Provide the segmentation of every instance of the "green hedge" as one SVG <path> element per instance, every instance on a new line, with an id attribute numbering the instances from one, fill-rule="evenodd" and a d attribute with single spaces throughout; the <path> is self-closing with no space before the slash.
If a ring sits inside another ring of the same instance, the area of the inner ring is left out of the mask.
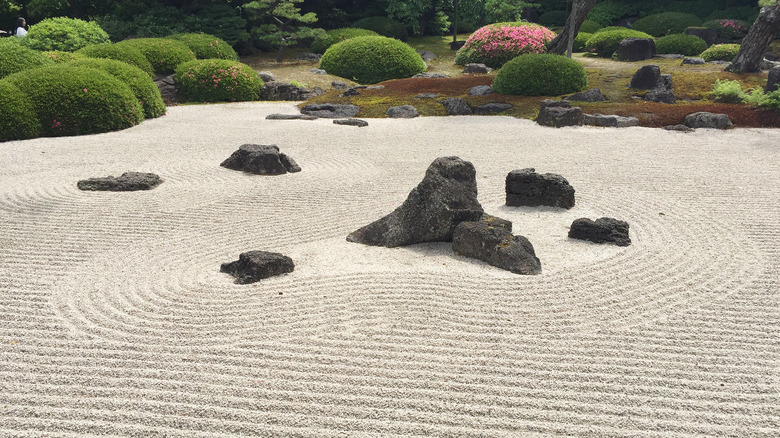
<path id="1" fill-rule="evenodd" d="M 150 63 L 155 73 L 166 74 L 173 73 L 180 64 L 197 59 L 190 48 L 182 42 L 171 39 L 163 38 L 141 38 L 123 41 L 115 45 L 122 47 L 131 47 L 140 51 Z"/>
<path id="2" fill-rule="evenodd" d="M 0 142 L 37 137 L 40 130 L 40 123 L 28 96 L 17 87 L 7 80 L 0 80 L 0 106 L 3 114 L 0 118 Z"/>
<path id="3" fill-rule="evenodd" d="M 109 42 L 109 35 L 96 23 L 73 18 L 57 17 L 44 20 L 30 27 L 23 44 L 33 49 L 43 51 L 59 50 L 72 52 L 91 44 L 96 44 Z"/>
<path id="4" fill-rule="evenodd" d="M 594 33 L 603 28 L 603 26 L 597 22 L 592 20 L 584 20 L 579 30 L 580 33 Z"/>
<path id="5" fill-rule="evenodd" d="M 245 64 L 235 61 L 218 59 L 192 61 L 181 64 L 176 71 L 175 79 L 182 95 L 188 101 L 206 102 L 229 101 L 247 101 L 258 100 L 264 84 L 253 68 Z"/>
<path id="6" fill-rule="evenodd" d="M 60 64 L 69 62 L 85 58 L 85 56 L 76 52 L 56 51 L 52 51 L 40 52 L 45 56 L 51 59 L 56 64 Z"/>
<path id="7" fill-rule="evenodd" d="M 140 50 L 130 45 L 126 45 L 107 43 L 104 44 L 90 45 L 79 50 L 78 53 L 90 58 L 94 58 L 111 59 L 124 62 L 139 68 L 153 78 L 154 70 L 151 64 Z"/>
<path id="8" fill-rule="evenodd" d="M 235 50 L 229 44 L 213 35 L 202 33 L 182 33 L 168 36 L 168 38 L 180 41 L 188 46 L 194 53 L 197 59 L 224 59 L 238 61 L 238 56 Z"/>
<path id="9" fill-rule="evenodd" d="M 612 30 L 600 31 L 594 34 L 587 42 L 585 46 L 585 50 L 593 52 L 599 56 L 604 57 L 611 57 L 616 50 L 623 39 L 630 38 L 651 38 L 653 37 L 645 33 L 629 29 L 623 28 Z"/>
<path id="10" fill-rule="evenodd" d="M 575 61 L 564 56 L 548 54 L 526 54 L 518 57 L 506 63 L 496 74 L 492 86 L 496 93 L 514 95 L 537 96 L 555 96 L 582 91 L 587 87 L 587 75 L 582 65 Z"/>
<path id="11" fill-rule="evenodd" d="M 311 45 L 311 52 L 323 54 L 331 45 L 352 38 L 362 36 L 378 36 L 379 34 L 371 30 L 356 28 L 340 28 L 327 31 L 324 37 L 320 38 L 315 38 Z"/>
<path id="12" fill-rule="evenodd" d="M 383 36 L 397 39 L 402 41 L 406 41 L 408 37 L 408 33 L 403 24 L 399 22 L 386 17 L 367 17 L 353 23 L 351 27 L 356 28 L 371 30 Z"/>
<path id="13" fill-rule="evenodd" d="M 682 33 L 689 27 L 693 27 L 701 25 L 701 19 L 692 14 L 676 12 L 665 12 L 646 16 L 639 19 L 633 24 L 632 29 L 658 37 L 670 34 Z"/>
<path id="14" fill-rule="evenodd" d="M 584 32 L 580 32 L 575 38 L 573 44 L 573 52 L 581 52 L 585 51 L 586 44 L 589 39 L 593 36 L 593 34 Z"/>
<path id="15" fill-rule="evenodd" d="M 40 52 L 30 49 L 19 44 L 16 37 L 0 38 L 0 79 L 11 74 L 32 68 L 53 65 L 54 61 Z"/>
<path id="16" fill-rule="evenodd" d="M 740 47 L 740 44 L 720 44 L 711 46 L 700 54 L 699 56 L 706 61 L 732 61 L 738 52 Z"/>
<path id="17" fill-rule="evenodd" d="M 410 77 L 425 70 L 426 66 L 419 54 L 408 45 L 395 39 L 379 36 L 366 36 L 349 39 L 333 45 L 323 54 L 319 66 L 330 74 L 353 80 L 362 84 L 370 84 L 392 79 Z"/>
<path id="18" fill-rule="evenodd" d="M 657 53 L 662 54 L 681 54 L 687 56 L 697 56 L 708 47 L 706 42 L 698 36 L 682 34 L 672 34 L 655 39 Z"/>

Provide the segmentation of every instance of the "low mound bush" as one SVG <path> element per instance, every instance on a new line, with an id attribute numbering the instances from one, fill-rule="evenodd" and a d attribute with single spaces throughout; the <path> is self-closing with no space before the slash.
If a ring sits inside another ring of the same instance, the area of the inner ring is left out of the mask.
<path id="1" fill-rule="evenodd" d="M 379 34 L 371 30 L 356 28 L 340 28 L 327 31 L 323 37 L 315 39 L 311 45 L 312 52 L 322 54 L 332 45 L 351 38 L 362 36 L 378 36 Z"/>
<path id="2" fill-rule="evenodd" d="M 238 61 L 238 56 L 235 50 L 229 44 L 213 35 L 202 33 L 182 33 L 168 36 L 167 38 L 173 39 L 181 42 L 188 46 L 193 52 L 197 59 L 224 59 Z"/>
<path id="3" fill-rule="evenodd" d="M 585 20 L 581 25 L 580 29 L 579 30 L 580 33 L 594 33 L 600 29 L 602 29 L 603 26 L 597 22 L 592 20 Z"/>
<path id="4" fill-rule="evenodd" d="M 40 52 L 30 49 L 19 44 L 15 36 L 10 38 L 4 38 L 0 39 L 0 79 L 11 74 L 32 68 L 55 64 L 54 61 Z"/>
<path id="5" fill-rule="evenodd" d="M 662 54 L 681 54 L 687 56 L 697 56 L 703 51 L 707 49 L 707 43 L 699 37 L 694 35 L 678 34 L 672 34 L 655 39 L 657 53 Z"/>
<path id="6" fill-rule="evenodd" d="M 40 129 L 40 123 L 28 96 L 7 80 L 0 80 L 0 108 L 2 108 L 3 115 L 0 119 L 0 142 L 37 137 Z"/>
<path id="7" fill-rule="evenodd" d="M 568 18 L 568 14 L 567 11 L 561 10 L 550 10 L 552 11 L 547 11 L 541 14 L 538 19 L 538 23 L 544 26 L 556 27 L 557 26 L 563 26 Z"/>
<path id="8" fill-rule="evenodd" d="M 594 35 L 593 34 L 584 32 L 580 32 L 575 38 L 573 44 L 573 52 L 584 52 L 587 41 Z"/>
<path id="9" fill-rule="evenodd" d="M 600 28 L 594 32 L 592 33 L 598 33 L 616 30 L 623 30 L 630 29 L 624 26 L 607 26 L 605 27 Z"/>
<path id="10" fill-rule="evenodd" d="M 85 56 L 76 52 L 54 51 L 48 51 L 46 52 L 42 52 L 45 56 L 51 59 L 54 63 L 59 64 L 65 63 L 85 58 Z"/>
<path id="11" fill-rule="evenodd" d="M 36 114 L 41 127 L 40 134 L 44 136 L 60 136 L 90 134 L 122 129 L 139 124 L 144 118 L 143 110 L 140 103 L 126 84 L 105 72 L 99 70 L 62 64 L 54 66 L 28 70 L 10 75 L 6 79 L 26 95 Z"/>
<path id="12" fill-rule="evenodd" d="M 207 102 L 228 101 L 247 101 L 258 100 L 264 84 L 252 67 L 237 61 L 217 59 L 191 61 L 181 64 L 176 70 L 175 78 L 182 96 L 189 101 Z"/>
<path id="13" fill-rule="evenodd" d="M 522 54 L 539 53 L 546 51 L 545 45 L 555 37 L 555 33 L 544 27 L 535 25 L 507 26 L 488 25 L 477 30 L 469 37 L 464 45 L 456 54 L 455 63 L 459 65 L 464 65 L 470 63 L 482 63 L 493 68 L 499 68 L 508 61 Z"/>
<path id="14" fill-rule="evenodd" d="M 587 42 L 585 48 L 585 50 L 592 52 L 601 57 L 611 57 L 616 50 L 623 39 L 630 38 L 651 38 L 653 37 L 643 32 L 624 28 L 619 29 L 596 32 Z"/>
<path id="15" fill-rule="evenodd" d="M 706 61 L 732 61 L 738 52 L 740 47 L 738 44 L 717 44 L 710 47 L 702 52 L 699 56 Z"/>
<path id="16" fill-rule="evenodd" d="M 196 59 L 195 54 L 191 51 L 187 45 L 182 42 L 171 39 L 163 38 L 140 38 L 122 41 L 115 45 L 122 47 L 131 47 L 140 51 L 150 63 L 155 73 L 166 74 L 173 73 L 178 65 Z"/>
<path id="17" fill-rule="evenodd" d="M 165 114 L 166 108 L 161 96 L 159 89 L 153 80 L 149 77 L 147 73 L 137 67 L 131 65 L 121 61 L 110 59 L 86 58 L 87 59 L 76 60 L 69 64 L 70 66 L 92 68 L 104 71 L 128 85 L 131 90 L 142 106 L 146 118 L 155 118 Z"/>
<path id="18" fill-rule="evenodd" d="M 109 42 L 109 35 L 96 23 L 73 18 L 57 17 L 44 20 L 30 27 L 23 44 L 33 49 L 43 51 L 59 50 L 72 52 L 91 44 L 97 44 Z"/>
<path id="19" fill-rule="evenodd" d="M 533 96 L 555 96 L 582 91 L 587 87 L 587 77 L 584 67 L 577 62 L 564 56 L 548 54 L 526 54 L 509 61 L 498 71 L 492 85 L 496 92 L 502 94 Z"/>
<path id="20" fill-rule="evenodd" d="M 320 61 L 320 67 L 330 74 L 350 79 L 362 84 L 371 84 L 391 79 L 406 78 L 425 71 L 426 67 L 420 55 L 408 45 L 395 39 L 379 36 L 365 36 L 349 39 L 333 45 L 325 51 Z"/>
<path id="21" fill-rule="evenodd" d="M 746 36 L 751 26 L 741 20 L 729 19 L 717 19 L 703 23 L 703 27 L 715 29 L 718 33 L 719 40 L 730 41 L 740 40 Z"/>
<path id="22" fill-rule="evenodd" d="M 638 20 L 633 24 L 632 29 L 652 35 L 657 37 L 672 34 L 683 33 L 689 27 L 699 26 L 702 22 L 696 15 L 677 12 L 665 12 L 656 14 L 649 15 Z"/>
<path id="23" fill-rule="evenodd" d="M 145 72 L 151 77 L 154 75 L 154 70 L 151 64 L 140 50 L 130 45 L 126 45 L 107 43 L 104 44 L 90 45 L 79 50 L 78 53 L 90 58 L 96 58 L 111 59 L 124 62 L 139 68 Z"/>
<path id="24" fill-rule="evenodd" d="M 408 33 L 403 24 L 399 22 L 386 17 L 367 17 L 354 22 L 351 27 L 356 28 L 371 30 L 382 36 L 393 38 L 403 41 L 406 41 L 408 37 Z"/>

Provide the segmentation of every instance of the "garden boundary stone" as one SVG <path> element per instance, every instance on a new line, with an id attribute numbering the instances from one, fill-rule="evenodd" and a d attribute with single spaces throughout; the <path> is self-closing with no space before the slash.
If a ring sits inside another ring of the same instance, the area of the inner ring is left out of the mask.
<path id="1" fill-rule="evenodd" d="M 412 76 L 412 78 L 448 78 L 449 76 L 443 73 L 433 72 L 422 72 L 424 73 L 419 73 Z"/>
<path id="2" fill-rule="evenodd" d="M 625 117 L 617 115 L 604 115 L 596 113 L 598 114 L 583 114 L 583 124 L 587 125 L 603 127 L 616 127 L 620 128 L 625 127 L 639 126 L 639 120 L 635 117 Z"/>
<path id="3" fill-rule="evenodd" d="M 733 127 L 733 124 L 727 114 L 719 114 L 708 112 L 697 112 L 685 116 L 684 123 L 687 127 L 693 128 L 729 129 Z"/>
<path id="4" fill-rule="evenodd" d="M 468 90 L 468 95 L 473 96 L 482 96 L 489 95 L 494 93 L 492 86 L 488 85 L 479 85 L 473 87 Z"/>
<path id="5" fill-rule="evenodd" d="M 776 67 L 769 70 L 767 83 L 765 86 L 764 91 L 767 93 L 777 90 L 780 86 L 780 67 Z"/>
<path id="6" fill-rule="evenodd" d="M 315 120 L 319 118 L 311 115 L 299 114 L 283 114 L 276 113 L 270 114 L 265 119 L 272 120 Z"/>
<path id="7" fill-rule="evenodd" d="M 540 110 L 536 120 L 539 125 L 558 128 L 566 126 L 575 126 L 582 125 L 582 111 L 580 107 L 572 107 L 569 101 L 556 101 L 547 99 L 540 102 Z"/>

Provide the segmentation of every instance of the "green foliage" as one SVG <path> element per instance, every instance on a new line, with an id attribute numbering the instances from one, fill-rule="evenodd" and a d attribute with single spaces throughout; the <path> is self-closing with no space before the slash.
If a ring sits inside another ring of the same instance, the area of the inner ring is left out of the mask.
<path id="1" fill-rule="evenodd" d="M 384 17 L 368 17 L 357 21 L 352 24 L 352 28 L 358 28 L 371 30 L 383 36 L 397 39 L 405 42 L 408 38 L 408 34 L 404 26 L 400 23 L 394 20 Z"/>
<path id="2" fill-rule="evenodd" d="M 197 59 L 225 59 L 238 61 L 238 56 L 234 49 L 224 41 L 213 35 L 202 33 L 186 33 L 184 34 L 175 34 L 167 37 L 184 43 L 193 51 Z"/>
<path id="3" fill-rule="evenodd" d="M 111 59 L 88 58 L 74 61 L 70 65 L 76 67 L 86 67 L 101 70 L 127 84 L 142 106 L 146 118 L 155 118 L 165 114 L 166 108 L 161 96 L 159 89 L 153 80 L 141 69 L 124 62 Z"/>
<path id="4" fill-rule="evenodd" d="M 19 38 L 14 37 L 0 39 L 0 79 L 14 73 L 32 68 L 55 64 L 53 60 L 41 53 L 23 46 L 18 41 Z"/>
<path id="5" fill-rule="evenodd" d="M 715 10 L 705 18 L 705 21 L 720 19 L 735 19 L 751 23 L 754 22 L 758 15 L 760 9 L 753 6 L 735 6 L 726 8 Z"/>
<path id="6" fill-rule="evenodd" d="M 88 45 L 109 42 L 109 35 L 95 22 L 88 22 L 78 19 L 58 17 L 44 20 L 30 27 L 24 42 L 30 48 L 43 51 L 59 50 L 72 52 Z"/>
<path id="7" fill-rule="evenodd" d="M 31 0 L 27 6 L 28 15 L 33 19 L 40 20 L 51 17 L 66 16 L 70 7 L 68 0 Z"/>
<path id="8" fill-rule="evenodd" d="M 745 96 L 744 102 L 755 106 L 777 110 L 780 110 L 780 89 L 767 93 L 763 90 L 759 88 L 750 90 L 750 93 Z"/>
<path id="9" fill-rule="evenodd" d="M 588 20 L 586 19 L 581 25 L 579 32 L 590 33 L 594 33 L 601 29 L 602 29 L 603 26 L 597 22 L 596 22 L 592 20 Z"/>
<path id="10" fill-rule="evenodd" d="M 395 39 L 379 36 L 366 36 L 349 39 L 333 45 L 324 53 L 320 61 L 320 67 L 330 74 L 353 80 L 362 84 L 371 84 L 391 79 L 410 77 L 418 73 L 425 71 L 426 67 L 421 57 L 408 45 Z"/>
<path id="11" fill-rule="evenodd" d="M 207 59 L 187 62 L 180 65 L 176 70 L 175 79 L 182 95 L 187 101 L 207 102 L 230 101 L 249 101 L 258 100 L 264 84 L 262 80 L 250 66 L 236 61 L 220 59 Z"/>
<path id="12" fill-rule="evenodd" d="M 554 96 L 581 91 L 587 87 L 587 76 L 582 65 L 575 61 L 564 56 L 548 54 L 526 54 L 518 57 L 508 62 L 498 71 L 492 85 L 497 93 L 504 94 L 534 96 Z"/>
<path id="13" fill-rule="evenodd" d="M 732 61 L 738 52 L 740 46 L 737 44 L 720 44 L 711 46 L 700 54 L 699 56 L 706 61 Z"/>
<path id="14" fill-rule="evenodd" d="M 422 35 L 421 29 L 420 20 L 424 13 L 431 9 L 432 5 L 431 0 L 387 0 L 387 5 L 385 9 L 388 17 L 402 23 L 406 28 L 411 29 L 412 33 L 416 35 Z"/>
<path id="15" fill-rule="evenodd" d="M 716 80 L 709 98 L 717 102 L 724 103 L 742 103 L 747 96 L 745 92 L 743 91 L 739 82 L 735 80 Z"/>
<path id="16" fill-rule="evenodd" d="M 154 70 L 151 64 L 140 50 L 128 44 L 120 44 L 105 43 L 101 44 L 87 46 L 76 52 L 90 58 L 96 58 L 111 59 L 124 62 L 139 68 L 152 77 L 154 74 Z"/>
<path id="17" fill-rule="evenodd" d="M 304 0 L 255 0 L 242 6 L 242 10 L 253 16 L 255 20 L 264 20 L 262 24 L 253 27 L 250 33 L 262 44 L 281 48 L 276 61 L 281 61 L 283 56 L 285 47 L 293 46 L 304 40 L 314 38 L 323 33 L 323 29 L 313 29 L 304 25 L 318 21 L 315 13 L 300 14 L 300 9 L 296 5 Z"/>
<path id="18" fill-rule="evenodd" d="M 322 54 L 331 46 L 336 43 L 352 38 L 360 36 L 379 36 L 376 32 L 367 29 L 351 28 L 340 28 L 327 31 L 322 37 L 315 38 L 311 46 L 312 52 Z"/>
<path id="19" fill-rule="evenodd" d="M 123 41 L 115 45 L 122 47 L 131 47 L 140 51 L 150 63 L 155 73 L 167 74 L 173 73 L 179 64 L 196 59 L 194 53 L 182 42 L 170 39 L 160 38 L 140 38 Z"/>
<path id="20" fill-rule="evenodd" d="M 483 63 L 492 68 L 498 68 L 508 61 L 522 54 L 531 53 L 543 53 L 546 49 L 546 44 L 554 38 L 555 34 L 547 28 L 535 24 L 523 23 L 498 23 L 480 28 L 469 37 L 465 44 L 456 54 L 455 63 L 459 65 L 464 65 L 470 63 Z"/>
<path id="21" fill-rule="evenodd" d="M 444 35 L 448 33 L 452 23 L 450 21 L 448 16 L 442 11 L 439 11 L 434 14 L 434 18 L 429 21 L 426 29 L 426 33 L 432 35 Z"/>
<path id="22" fill-rule="evenodd" d="M 486 18 L 490 21 L 494 22 L 501 21 L 520 21 L 522 13 L 526 8 L 537 6 L 537 3 L 529 2 L 522 0 L 485 0 L 484 9 L 486 13 Z"/>
<path id="23" fill-rule="evenodd" d="M 696 56 L 708 48 L 705 41 L 699 37 L 694 35 L 678 34 L 673 34 L 657 38 L 655 41 L 657 54 L 681 54 L 687 56 Z"/>
<path id="24" fill-rule="evenodd" d="M 227 4 L 221 3 L 206 6 L 196 12 L 194 19 L 197 23 L 184 31 L 187 32 L 203 32 L 217 37 L 232 46 L 240 42 L 247 41 L 250 35 L 247 29 L 247 20 L 241 16 L 238 9 Z"/>
<path id="25" fill-rule="evenodd" d="M 47 57 L 53 60 L 55 64 L 60 64 L 69 62 L 85 58 L 85 56 L 81 54 L 76 52 L 54 51 L 49 51 L 45 52 L 41 52 Z"/>
<path id="26" fill-rule="evenodd" d="M 40 129 L 40 123 L 30 101 L 28 96 L 7 80 L 0 80 L 0 108 L 2 108 L 3 115 L 0 119 L 0 142 L 23 139 L 32 138 L 37 136 Z"/>
<path id="27" fill-rule="evenodd" d="M 618 47 L 621 41 L 626 38 L 653 38 L 644 32 L 623 28 L 619 29 L 596 32 L 587 42 L 585 47 L 587 51 L 591 51 L 601 57 L 611 57 Z"/>
<path id="28" fill-rule="evenodd" d="M 618 0 L 601 0 L 592 8 L 587 17 L 589 19 L 597 22 L 603 26 L 611 26 L 615 20 L 625 16 L 635 16 L 640 14 L 646 5 L 646 2 L 622 2 Z"/>
<path id="29" fill-rule="evenodd" d="M 722 40 L 730 41 L 733 40 L 740 40 L 746 36 L 751 26 L 741 20 L 729 19 L 717 19 L 703 23 L 703 27 L 715 29 L 718 33 L 718 37 Z"/>
<path id="30" fill-rule="evenodd" d="M 608 27 L 603 27 L 599 29 L 592 33 L 599 33 L 616 30 L 624 30 L 629 29 L 629 28 L 622 26 L 606 26 Z"/>
<path id="31" fill-rule="evenodd" d="M 583 32 L 579 32 L 575 38 L 573 44 L 573 52 L 581 52 L 585 51 L 585 47 L 587 42 L 594 34 Z"/>
<path id="32" fill-rule="evenodd" d="M 664 12 L 651 15 L 641 18 L 634 23 L 632 29 L 643 32 L 657 37 L 672 34 L 683 33 L 689 27 L 701 25 L 701 20 L 695 15 L 677 12 Z"/>
<path id="33" fill-rule="evenodd" d="M 58 136 L 91 134 L 127 128 L 141 122 L 144 117 L 142 107 L 127 85 L 105 72 L 89 68 L 71 66 L 65 64 L 54 66 L 34 69 L 13 74 L 5 79 L 26 94 L 34 109 L 41 127 L 41 136 Z"/>
<path id="34" fill-rule="evenodd" d="M 568 12 L 561 10 L 554 10 L 545 12 L 539 16 L 538 23 L 548 27 L 563 26 L 568 18 Z"/>

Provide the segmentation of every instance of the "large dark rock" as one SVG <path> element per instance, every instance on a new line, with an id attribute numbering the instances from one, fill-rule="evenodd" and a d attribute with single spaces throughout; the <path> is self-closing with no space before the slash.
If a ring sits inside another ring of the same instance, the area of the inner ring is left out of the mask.
<path id="1" fill-rule="evenodd" d="M 595 88 L 586 91 L 573 94 L 569 96 L 564 97 L 565 100 L 570 101 L 598 102 L 605 101 L 607 100 L 599 88 Z"/>
<path id="2" fill-rule="evenodd" d="M 583 114 L 583 124 L 587 125 L 603 127 L 626 127 L 639 126 L 639 120 L 635 117 L 625 117 L 617 115 L 604 115 L 596 113 L 598 114 Z"/>
<path id="3" fill-rule="evenodd" d="M 424 179 L 414 188 L 401 206 L 386 216 L 353 232 L 347 237 L 348 241 L 370 245 L 392 247 L 435 241 L 451 241 L 454 228 L 460 223 L 466 221 L 478 221 L 483 215 L 483 209 L 477 199 L 476 171 L 472 164 L 457 157 L 439 157 L 427 169 Z"/>
<path id="4" fill-rule="evenodd" d="M 539 125 L 558 128 L 566 126 L 575 126 L 582 125 L 582 111 L 580 107 L 571 107 L 569 101 L 561 101 L 557 102 L 549 100 L 541 101 L 540 110 L 536 120 Z"/>
<path id="5" fill-rule="evenodd" d="M 629 223 L 612 218 L 603 217 L 594 221 L 587 218 L 576 219 L 572 224 L 568 236 L 570 238 L 591 241 L 597 243 L 613 243 L 619 246 L 628 246 L 631 242 L 629 235 Z"/>
<path id="6" fill-rule="evenodd" d="M 683 32 L 687 35 L 692 35 L 697 36 L 702 39 L 706 42 L 708 46 L 715 44 L 718 40 L 718 33 L 716 29 L 700 27 L 689 27 Z"/>
<path id="7" fill-rule="evenodd" d="M 318 87 L 311 90 L 293 85 L 289 83 L 275 82 L 271 82 L 265 83 L 261 91 L 261 100 L 274 101 L 297 101 L 304 100 L 324 94 L 324 90 Z"/>
<path id="8" fill-rule="evenodd" d="M 571 102 L 564 100 L 545 99 L 540 102 L 540 110 L 543 110 L 547 108 L 557 107 L 560 108 L 572 108 Z"/>
<path id="9" fill-rule="evenodd" d="M 464 46 L 466 42 L 465 40 L 460 40 L 462 41 L 452 41 L 450 44 L 451 51 L 452 50 L 458 50 Z"/>
<path id="10" fill-rule="evenodd" d="M 81 180 L 77 182 L 77 186 L 80 190 L 89 191 L 128 191 L 149 190 L 159 185 L 162 181 L 158 175 L 152 173 L 130 172 L 125 172 L 119 177 L 112 177 L 114 176 L 90 178 L 86 180 Z"/>
<path id="11" fill-rule="evenodd" d="M 627 38 L 620 41 L 617 51 L 617 59 L 620 61 L 639 61 L 652 58 L 656 53 L 656 48 L 654 40 L 649 38 Z"/>
<path id="12" fill-rule="evenodd" d="M 629 84 L 629 88 L 644 89 L 653 89 L 658 87 L 659 85 L 661 73 L 659 65 L 645 65 L 636 71 Z"/>
<path id="13" fill-rule="evenodd" d="M 473 110 L 475 114 L 481 115 L 485 115 L 496 114 L 506 111 L 512 108 L 512 105 L 507 103 L 487 103 L 480 105 L 476 106 Z"/>
<path id="14" fill-rule="evenodd" d="M 468 63 L 464 67 L 463 73 L 472 74 L 486 74 L 492 71 L 493 69 L 481 63 Z"/>
<path id="15" fill-rule="evenodd" d="M 519 274 L 541 274 L 541 262 L 536 256 L 532 245 L 528 239 L 522 236 L 515 236 L 504 227 L 494 227 L 483 221 L 479 222 L 461 222 L 455 229 L 453 235 L 453 250 L 456 254 L 484 261 L 493 266 Z"/>
<path id="16" fill-rule="evenodd" d="M 461 98 L 447 98 L 438 102 L 444 106 L 447 111 L 448 115 L 469 115 L 473 114 L 472 108 Z"/>
<path id="17" fill-rule="evenodd" d="M 360 110 L 359 106 L 347 104 L 321 103 L 323 104 L 308 104 L 301 107 L 301 113 L 323 118 L 347 118 L 356 116 Z"/>
<path id="18" fill-rule="evenodd" d="M 489 95 L 494 93 L 492 86 L 488 85 L 479 85 L 473 87 L 468 90 L 468 95 L 473 96 L 480 96 Z"/>
<path id="19" fill-rule="evenodd" d="M 227 159 L 220 164 L 223 167 L 230 169 L 237 170 L 260 175 L 278 175 L 290 172 L 298 172 L 302 170 L 292 159 L 285 154 L 279 152 L 279 148 L 275 145 L 244 144 Z"/>
<path id="20" fill-rule="evenodd" d="M 275 81 L 276 79 L 275 75 L 272 72 L 268 71 L 262 71 L 258 72 L 258 77 L 260 77 L 263 82 L 266 83 Z"/>
<path id="21" fill-rule="evenodd" d="M 684 124 L 691 128 L 702 128 L 725 129 L 733 128 L 733 124 L 727 114 L 718 114 L 707 112 L 698 112 L 687 115 L 684 119 Z"/>
<path id="22" fill-rule="evenodd" d="M 532 168 L 510 171 L 506 178 L 506 206 L 549 206 L 570 209 L 575 205 L 574 189 L 565 178 L 560 175 L 551 173 L 539 174 Z"/>
<path id="23" fill-rule="evenodd" d="M 169 106 L 178 104 L 181 99 L 180 93 L 173 74 L 167 75 L 158 74 L 154 76 L 154 81 L 160 91 L 164 103 Z"/>
<path id="24" fill-rule="evenodd" d="M 768 93 L 780 88 L 780 67 L 776 67 L 769 70 L 767 83 L 765 86 L 764 91 Z"/>
<path id="25" fill-rule="evenodd" d="M 222 264 L 219 271 L 236 277 L 235 284 L 247 284 L 256 282 L 263 279 L 288 273 L 295 271 L 293 260 L 289 257 L 278 253 L 262 251 L 251 251 L 239 254 L 239 260 Z"/>
<path id="26" fill-rule="evenodd" d="M 418 111 L 414 106 L 408 105 L 402 105 L 389 108 L 386 112 L 386 115 L 391 118 L 414 118 L 420 115 Z"/>

